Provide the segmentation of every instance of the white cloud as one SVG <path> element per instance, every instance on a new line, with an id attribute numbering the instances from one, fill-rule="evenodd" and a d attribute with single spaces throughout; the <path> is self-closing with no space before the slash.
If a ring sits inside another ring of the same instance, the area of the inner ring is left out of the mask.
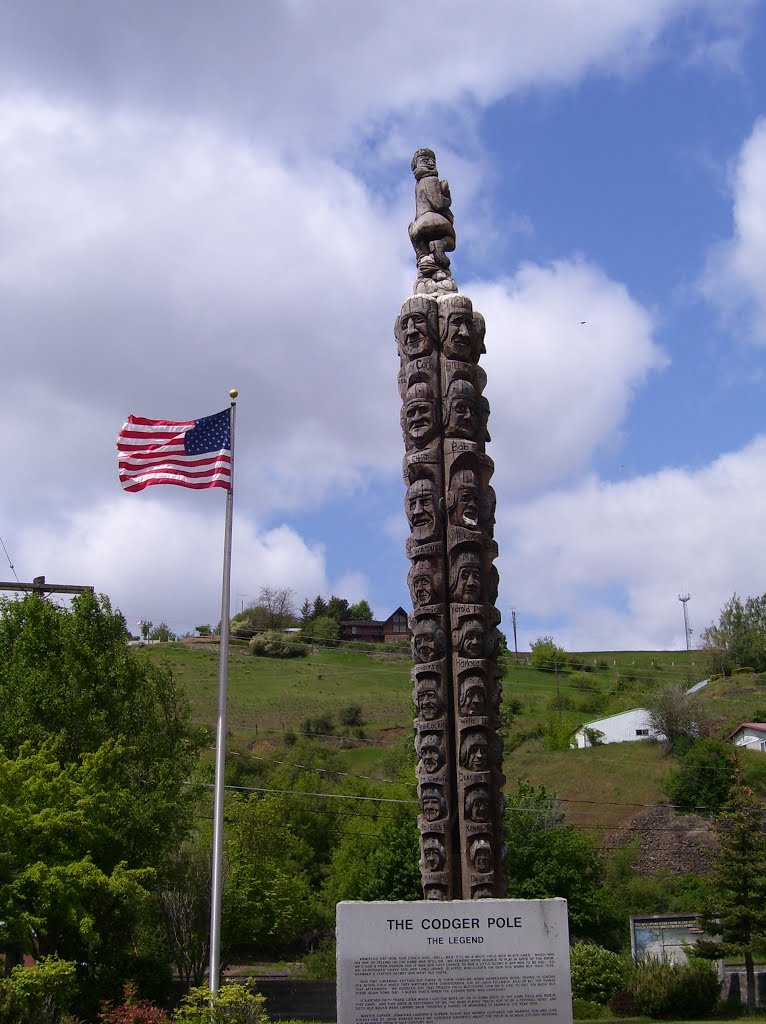
<path id="1" fill-rule="evenodd" d="M 97 592 L 107 593 L 115 606 L 120 607 L 132 627 L 137 619 L 166 620 L 174 631 L 220 620 L 224 513 L 223 492 L 191 493 L 163 488 L 163 499 L 143 495 L 122 497 L 64 516 L 55 531 L 44 525 L 26 528 L 14 549 L 15 565 L 33 570 L 29 575 L 44 573 L 49 582 L 94 586 Z M 235 514 L 233 528 L 232 577 L 232 605 L 236 611 L 238 591 L 246 586 L 249 600 L 255 600 L 261 586 L 292 587 L 298 595 L 330 592 L 323 546 L 309 546 L 295 531 L 285 526 L 260 531 L 243 515 Z M 168 491 L 173 491 L 175 500 L 168 500 Z"/>
<path id="2" fill-rule="evenodd" d="M 495 488 L 505 497 L 536 491 L 552 483 L 581 474 L 600 447 L 616 443 L 632 397 L 649 372 L 667 365 L 667 358 L 652 341 L 653 317 L 618 283 L 608 278 L 601 269 L 583 260 L 561 261 L 546 268 L 526 263 L 512 279 L 492 284 L 471 284 L 466 290 L 487 320 L 487 352 L 482 361 L 488 373 L 487 395 L 491 405 L 490 430 L 493 439 L 490 450 L 496 462 Z"/>
<path id="3" fill-rule="evenodd" d="M 409 120 L 467 103 L 488 104 L 507 94 L 539 86 L 571 85 L 594 70 L 623 74 L 653 58 L 663 33 L 676 23 L 690 22 L 697 30 L 689 44 L 695 56 L 724 46 L 741 33 L 740 21 L 752 0 L 644 0 L 639 5 L 609 0 L 545 0 L 532 4 L 490 0 L 468 7 L 459 0 L 443 0 L 437 10 L 415 9 L 405 0 L 374 4 L 335 0 L 331 4 L 290 0 L 260 4 L 236 0 L 222 10 L 201 0 L 166 3 L 149 18 L 136 11 L 132 17 L 108 4 L 79 4 L 64 9 L 54 0 L 30 0 L 0 15 L 0 82 L 23 83 L 34 77 L 51 93 L 84 95 L 107 105 L 155 104 L 157 109 L 195 110 L 200 116 L 243 125 L 299 148 L 306 144 L 334 149 L 352 142 L 393 117 Z"/>
<path id="4" fill-rule="evenodd" d="M 756 122 L 750 135 L 743 145 L 731 175 L 733 206 L 733 233 L 731 238 L 715 246 L 711 253 L 702 285 L 703 293 L 721 308 L 727 317 L 740 316 L 744 318 L 747 333 L 754 342 L 766 343 L 766 282 L 763 271 L 766 261 L 766 117 Z"/>
<path id="5" fill-rule="evenodd" d="M 504 541 L 499 564 L 503 589 L 519 610 L 519 621 L 532 617 L 558 622 L 557 640 L 570 649 L 672 649 L 685 647 L 680 593 L 690 592 L 689 612 L 695 635 L 717 618 L 723 604 L 735 591 L 743 595 L 762 594 L 766 575 L 766 551 L 761 540 L 766 509 L 766 436 L 761 436 L 739 451 L 724 454 L 702 470 L 668 469 L 621 484 L 608 484 L 591 477 L 574 486 L 521 505 L 508 505 L 502 515 Z"/>

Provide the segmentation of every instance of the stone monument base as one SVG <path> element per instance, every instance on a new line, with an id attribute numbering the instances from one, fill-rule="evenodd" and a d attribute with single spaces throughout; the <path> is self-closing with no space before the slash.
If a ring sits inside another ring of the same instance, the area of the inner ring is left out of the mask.
<path id="1" fill-rule="evenodd" d="M 554 1021 L 564 1024 L 573 1022 L 566 900 L 560 899 L 538 900 L 501 900 L 389 902 L 344 902 L 337 904 L 337 1024 L 472 1024 L 477 1021 Z"/>

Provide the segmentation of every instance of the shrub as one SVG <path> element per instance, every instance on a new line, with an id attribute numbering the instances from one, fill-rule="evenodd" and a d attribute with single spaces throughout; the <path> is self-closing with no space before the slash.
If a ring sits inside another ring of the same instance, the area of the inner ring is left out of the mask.
<path id="1" fill-rule="evenodd" d="M 300 727 L 301 731 L 304 736 L 319 735 L 331 735 L 334 727 L 332 715 L 328 713 L 322 713 L 314 717 L 308 716 L 301 721 Z"/>
<path id="2" fill-rule="evenodd" d="M 308 647 L 304 643 L 292 639 L 284 634 L 273 630 L 253 636 L 249 644 L 250 653 L 254 656 L 281 658 L 306 657 L 308 653 Z"/>
<path id="3" fill-rule="evenodd" d="M 167 1013 L 153 1005 L 149 1001 L 137 999 L 137 988 L 129 983 L 125 985 L 124 996 L 124 1003 L 118 1006 L 106 1001 L 102 1003 L 98 1019 L 101 1024 L 172 1024 L 171 1020 Z"/>
<path id="4" fill-rule="evenodd" d="M 343 708 L 338 712 L 339 720 L 342 726 L 351 728 L 358 727 L 362 727 L 366 724 L 361 706 L 357 704 L 353 704 Z"/>
<path id="5" fill-rule="evenodd" d="M 609 1001 L 609 1008 L 615 1016 L 624 1017 L 637 1016 L 635 996 L 627 989 L 621 989 Z"/>
<path id="6" fill-rule="evenodd" d="M 74 999 L 76 984 L 76 966 L 74 962 L 59 959 L 55 956 L 43 957 L 32 967 L 15 966 L 8 977 L 0 980 L 0 1019 L 15 1024 L 55 1024 L 62 1012 L 68 1009 Z"/>
<path id="7" fill-rule="evenodd" d="M 720 993 L 720 982 L 714 967 L 708 962 L 693 958 L 686 964 L 677 964 L 662 960 L 650 958 L 639 963 L 634 969 L 629 987 L 635 999 L 636 1011 L 641 1015 L 657 1018 L 699 1019 L 710 1013 L 717 1003 Z"/>
<path id="8" fill-rule="evenodd" d="M 336 979 L 336 944 L 333 936 L 324 940 L 319 946 L 304 957 L 304 965 L 307 976 L 311 979 L 316 980 Z"/>
<path id="9" fill-rule="evenodd" d="M 265 997 L 254 991 L 254 983 L 250 981 L 244 984 L 226 983 L 214 996 L 207 986 L 193 987 L 184 998 L 174 1017 L 175 1024 L 271 1024 L 265 1010 Z"/>
<path id="10" fill-rule="evenodd" d="M 624 986 L 626 978 L 626 966 L 622 958 L 617 954 L 597 945 L 577 943 L 570 948 L 572 991 L 575 998 L 606 1005 L 611 997 Z"/>
<path id="11" fill-rule="evenodd" d="M 574 1020 L 587 1020 L 602 1019 L 609 1015 L 606 1007 L 594 1002 L 578 998 L 574 998 L 572 1003 Z"/>
<path id="12" fill-rule="evenodd" d="M 684 810 L 699 808 L 708 813 L 717 813 L 728 799 L 732 788 L 735 765 L 734 751 L 731 745 L 717 739 L 705 738 L 692 743 L 686 753 L 679 759 L 678 766 L 671 775 L 666 785 L 667 792 L 672 802 Z"/>
<path id="13" fill-rule="evenodd" d="M 571 685 L 580 690 L 592 690 L 598 687 L 598 683 L 589 671 L 574 671 L 569 676 L 569 681 Z"/>

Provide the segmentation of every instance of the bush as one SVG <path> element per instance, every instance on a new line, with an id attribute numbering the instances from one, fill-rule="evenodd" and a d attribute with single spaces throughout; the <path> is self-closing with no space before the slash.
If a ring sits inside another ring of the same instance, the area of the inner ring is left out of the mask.
<path id="1" fill-rule="evenodd" d="M 175 1024 L 271 1024 L 265 1010 L 265 997 L 254 991 L 254 983 L 251 981 L 244 984 L 234 983 L 226 983 L 214 996 L 207 986 L 193 987 L 184 998 L 174 1017 Z"/>
<path id="2" fill-rule="evenodd" d="M 673 804 L 685 810 L 699 809 L 709 814 L 718 812 L 728 799 L 732 788 L 735 763 L 734 751 L 730 744 L 710 737 L 692 743 L 686 753 L 679 760 L 678 765 L 667 782 L 666 790 Z"/>
<path id="3" fill-rule="evenodd" d="M 76 985 L 76 966 L 74 962 L 61 960 L 54 956 L 42 957 L 33 967 L 15 966 L 7 978 L 0 979 L 0 1019 L 11 1024 L 54 1024 L 63 1012 L 69 1009 L 74 998 Z"/>
<path id="4" fill-rule="evenodd" d="M 339 710 L 339 720 L 341 725 L 349 728 L 362 727 L 366 724 L 361 706 L 357 704 L 353 704 Z"/>
<path id="5" fill-rule="evenodd" d="M 148 1001 L 137 999 L 137 988 L 129 983 L 125 985 L 124 1004 L 118 1006 L 106 1001 L 102 1003 L 98 1019 L 101 1024 L 172 1024 L 171 1019 L 166 1012 L 153 1005 Z"/>
<path id="6" fill-rule="evenodd" d="M 308 647 L 304 643 L 291 639 L 288 635 L 274 631 L 269 631 L 254 636 L 250 639 L 249 646 L 250 653 L 254 656 L 282 658 L 304 657 L 308 655 Z"/>
<path id="7" fill-rule="evenodd" d="M 634 968 L 629 988 L 635 999 L 637 1014 L 654 1018 L 699 1019 L 710 1013 L 720 997 L 720 981 L 714 968 L 709 962 L 693 958 L 683 965 L 650 958 L 641 962 Z"/>
<path id="8" fill-rule="evenodd" d="M 319 735 L 332 735 L 334 726 L 332 715 L 328 713 L 323 713 L 314 717 L 308 716 L 301 721 L 300 727 L 301 731 L 304 736 Z"/>
<path id="9" fill-rule="evenodd" d="M 580 690 L 592 690 L 598 687 L 598 683 L 589 671 L 574 671 L 569 676 L 569 681 L 571 685 Z"/>
<path id="10" fill-rule="evenodd" d="M 602 1019 L 609 1015 L 606 1007 L 594 1002 L 578 998 L 574 998 L 572 1004 L 574 1020 L 587 1020 Z"/>
<path id="11" fill-rule="evenodd" d="M 336 978 L 336 944 L 333 936 L 324 940 L 319 946 L 304 957 L 304 965 L 308 978 L 315 980 L 331 980 Z"/>
<path id="12" fill-rule="evenodd" d="M 624 1017 L 637 1016 L 635 996 L 627 989 L 622 989 L 609 1000 L 609 1008 L 615 1016 Z"/>
<path id="13" fill-rule="evenodd" d="M 577 943 L 571 947 L 570 954 L 572 989 L 573 997 L 594 1002 L 605 1006 L 613 995 L 625 985 L 627 971 L 625 963 L 619 955 L 600 946 L 583 943 Z"/>

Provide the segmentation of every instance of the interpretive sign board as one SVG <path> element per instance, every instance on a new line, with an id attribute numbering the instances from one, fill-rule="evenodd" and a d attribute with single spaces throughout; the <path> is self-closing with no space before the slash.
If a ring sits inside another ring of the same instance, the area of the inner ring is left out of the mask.
<path id="1" fill-rule="evenodd" d="M 540 900 L 499 900 L 338 903 L 336 914 L 337 950 L 337 1024 L 472 1024 L 476 1021 L 533 1021 L 544 1019 L 571 1024 L 572 1012 L 567 910 L 565 899 Z"/>

